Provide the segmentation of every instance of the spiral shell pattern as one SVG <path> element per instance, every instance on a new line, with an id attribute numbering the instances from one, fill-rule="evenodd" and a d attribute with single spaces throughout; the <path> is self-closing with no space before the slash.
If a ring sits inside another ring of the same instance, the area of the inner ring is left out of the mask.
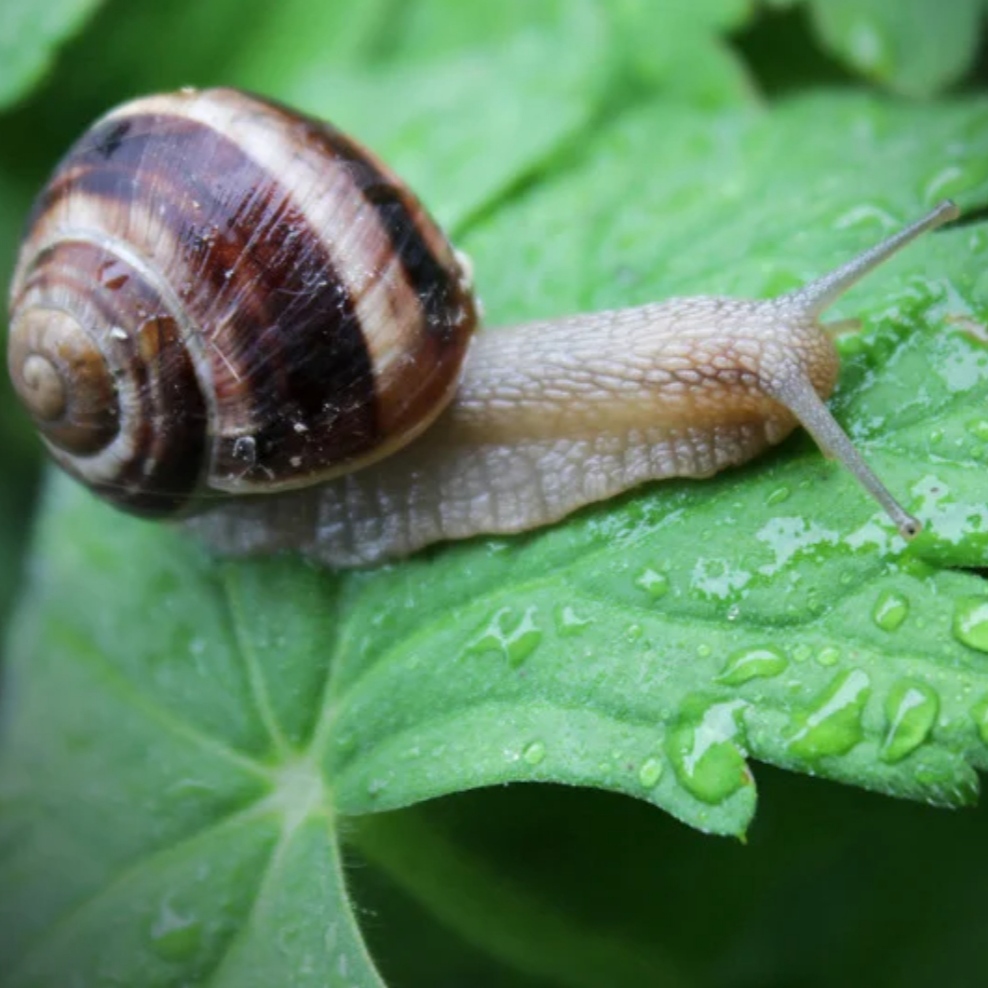
<path id="1" fill-rule="evenodd" d="M 239 91 L 221 89 L 147 97 L 124 105 L 97 122 L 70 150 L 35 203 L 11 287 L 8 361 L 14 386 L 57 461 L 101 495 L 128 509 L 146 515 L 190 513 L 216 497 L 298 488 L 360 467 L 407 443 L 431 423 L 451 398 L 477 317 L 469 280 L 447 240 L 403 182 L 373 155 L 328 125 Z"/>

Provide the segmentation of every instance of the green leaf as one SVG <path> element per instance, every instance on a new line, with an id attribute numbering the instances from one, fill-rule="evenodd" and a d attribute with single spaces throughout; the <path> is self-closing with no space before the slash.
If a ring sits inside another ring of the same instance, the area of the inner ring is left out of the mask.
<path id="1" fill-rule="evenodd" d="M 68 39 L 78 32 L 100 5 L 101 0 L 47 0 L 43 4 L 28 0 L 8 0 L 0 9 L 0 109 L 11 105 L 24 97 L 40 82 L 49 69 L 56 51 Z"/>
<path id="2" fill-rule="evenodd" d="M 0 786 L 0 984 L 381 985 L 375 963 L 401 934 L 358 922 L 344 840 L 466 941 L 543 985 L 807 983 L 807 956 L 830 960 L 829 940 L 851 944 L 826 970 L 831 983 L 850 983 L 867 922 L 830 939 L 815 853 L 828 863 L 860 805 L 830 786 L 757 770 L 768 792 L 751 843 L 772 838 L 778 862 L 741 865 L 741 846 L 702 839 L 652 807 L 705 831 L 745 835 L 755 809 L 754 761 L 942 805 L 970 802 L 988 745 L 985 584 L 971 572 L 986 562 L 987 229 L 976 224 L 936 234 L 872 277 L 838 313 L 864 316 L 864 333 L 845 342 L 845 368 L 833 406 L 885 478 L 924 517 L 928 532 L 907 549 L 848 477 L 800 437 L 749 467 L 705 482 L 653 485 L 536 534 L 443 547 L 379 571 L 334 575 L 289 559 L 230 564 L 210 558 L 178 532 L 121 518 L 63 479 L 51 483 L 5 665 Z M 316 5 L 212 2 L 108 6 L 65 57 L 38 106 L 66 140 L 83 115 L 141 89 L 217 81 L 252 85 L 352 126 L 405 172 L 473 256 L 492 323 L 689 292 L 770 295 L 820 273 L 949 193 L 973 210 L 988 204 L 988 105 L 981 99 L 914 107 L 836 91 L 760 107 L 723 33 L 746 24 L 747 4 L 540 2 Z M 907 978 L 948 954 L 970 959 L 979 904 L 958 878 L 944 911 L 968 948 L 924 953 L 915 902 L 892 914 L 913 937 L 887 966 Z M 0 239 L 46 136 L 22 118 L 11 125 L 26 143 L 18 179 L 0 179 Z M 901 849 L 886 875 L 912 856 L 896 825 L 907 809 L 880 809 L 860 846 Z M 788 791 L 811 793 L 789 832 L 773 829 Z M 429 803 L 431 797 L 521 780 L 569 785 L 513 788 Z M 467 799 L 482 809 L 462 827 L 442 828 L 447 807 Z M 601 812 L 594 789 L 627 794 L 626 814 Z M 909 872 L 925 903 L 941 895 L 938 878 Z M 807 875 L 798 910 L 777 890 Z M 447 982 L 482 985 L 450 962 Z M 422 956 L 418 983 L 441 983 Z M 880 901 L 860 884 L 853 903 Z M 1 482 L 15 460 L 4 444 Z"/>
<path id="3" fill-rule="evenodd" d="M 281 950 L 291 950 L 301 965 L 293 984 L 325 984 L 330 971 L 348 970 L 354 984 L 379 984 L 346 906 L 331 807 L 323 779 L 287 750 L 294 731 L 305 730 L 296 713 L 326 673 L 313 649 L 327 636 L 316 597 L 329 578 L 312 572 L 292 579 L 293 598 L 317 624 L 288 642 L 272 608 L 243 615 L 236 606 L 241 579 L 231 570 L 229 590 L 213 564 L 175 546 L 168 534 L 137 526 L 148 539 L 149 579 L 132 579 L 133 561 L 101 540 L 74 539 L 70 527 L 43 536 L 63 543 L 42 548 L 41 558 L 61 557 L 61 563 L 39 577 L 51 591 L 73 597 L 72 612 L 35 624 L 30 604 L 18 640 L 39 662 L 25 667 L 13 656 L 8 686 L 12 698 L 0 798 L 0 872 L 3 889 L 0 955 L 16 959 L 4 984 L 57 984 L 68 970 L 84 970 L 99 983 L 112 975 L 130 984 L 166 983 L 179 969 L 194 980 L 208 973 L 213 983 L 243 985 L 244 971 L 273 971 L 267 983 L 280 982 Z M 250 658 L 258 647 L 280 660 L 267 690 Z M 101 933 L 121 910 L 129 917 L 109 950 Z M 116 750 L 105 750 L 102 725 L 110 726 Z M 58 883 L 49 881 L 53 861 L 66 871 Z M 141 631 L 130 618 L 139 612 L 152 619 Z M 91 566 L 104 574 L 95 581 L 82 575 Z M 79 579 L 94 591 L 80 596 Z"/>
<path id="4" fill-rule="evenodd" d="M 980 578 L 944 566 L 984 565 L 987 527 L 983 492 L 988 356 L 984 341 L 986 232 L 975 226 L 937 234 L 875 276 L 844 307 L 865 317 L 867 330 L 851 342 L 836 408 L 892 487 L 920 512 L 930 533 L 907 550 L 849 478 L 800 439 L 749 467 L 705 482 L 656 485 L 536 534 L 447 547 L 377 571 L 333 575 L 287 559 L 235 564 L 213 561 L 173 530 L 121 518 L 62 479 L 53 486 L 35 557 L 33 588 L 12 640 L 7 737 L 0 759 L 6 838 L 0 843 L 3 955 L 16 959 L 9 984 L 52 983 L 68 969 L 98 976 L 105 961 L 85 949 L 109 915 L 122 910 L 130 925 L 116 937 L 112 964 L 131 983 L 158 983 L 164 976 L 149 923 L 165 937 L 167 961 L 191 979 L 209 970 L 234 982 L 274 961 L 278 929 L 290 928 L 318 972 L 331 962 L 312 930 L 339 922 L 348 976 L 362 984 L 378 977 L 357 939 L 335 843 L 338 820 L 408 805 L 450 792 L 513 781 L 545 781 L 633 794 L 706 831 L 743 834 L 755 808 L 749 758 L 947 806 L 970 801 L 986 758 L 982 706 L 988 683 L 974 601 L 986 597 Z M 705 114 L 656 102 L 595 133 L 568 167 L 502 203 L 468 236 L 494 315 L 505 318 L 683 291 L 770 292 L 790 287 L 867 244 L 949 187 L 970 204 L 987 196 L 985 104 L 971 101 L 924 111 L 861 97 L 829 95 L 792 101 L 757 115 L 741 109 Z M 372 853 L 441 915 L 454 917 L 468 881 L 440 883 L 388 837 Z M 585 926 L 547 920 L 552 936 L 539 970 L 579 985 L 565 956 L 593 958 Z M 226 876 L 202 898 L 191 862 L 208 859 L 221 846 Z M 523 890 L 491 901 L 491 918 L 538 905 Z M 516 931 L 502 952 L 517 965 L 532 967 Z M 188 897 L 162 913 L 164 888 Z M 636 189 L 636 209 L 621 209 L 628 187 Z M 66 873 L 52 884 L 52 861 Z"/>
<path id="5" fill-rule="evenodd" d="M 950 0 L 949 4 L 934 0 L 810 0 L 814 24 L 824 45 L 835 54 L 869 78 L 882 82 L 897 92 L 918 96 L 928 96 L 947 88 L 965 75 L 974 63 L 978 48 L 984 11 L 983 0 Z"/>

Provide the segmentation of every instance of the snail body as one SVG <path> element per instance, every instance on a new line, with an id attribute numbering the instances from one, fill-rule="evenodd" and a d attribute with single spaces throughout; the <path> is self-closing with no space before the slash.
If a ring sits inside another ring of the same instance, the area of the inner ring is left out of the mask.
<path id="1" fill-rule="evenodd" d="M 478 316 L 465 265 L 410 191 L 379 160 L 328 126 L 237 90 L 212 90 L 153 97 L 126 104 L 102 119 L 72 148 L 37 201 L 13 281 L 8 358 L 14 385 L 58 462 L 108 500 L 140 514 L 178 518 L 219 551 L 234 554 L 295 550 L 330 565 L 358 565 L 406 554 L 436 541 L 535 528 L 651 479 L 675 476 L 704 477 L 752 458 L 802 425 L 868 489 L 908 538 L 920 528 L 863 461 L 824 403 L 839 375 L 832 328 L 820 323 L 821 312 L 861 277 L 916 236 L 958 215 L 950 202 L 825 277 L 780 298 L 758 301 L 703 296 L 473 333 Z"/>

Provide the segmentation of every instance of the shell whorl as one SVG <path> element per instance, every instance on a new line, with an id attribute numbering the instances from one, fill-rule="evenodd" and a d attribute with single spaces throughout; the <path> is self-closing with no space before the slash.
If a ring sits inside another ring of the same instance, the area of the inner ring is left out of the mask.
<path id="1" fill-rule="evenodd" d="M 277 490 L 306 485 L 372 462 L 413 438 L 437 416 L 453 393 L 476 316 L 467 278 L 443 235 L 401 181 L 378 160 L 334 129 L 270 102 L 228 89 L 150 97 L 125 104 L 99 121 L 69 152 L 34 205 L 12 286 L 8 359 L 15 386 L 59 463 L 103 495 L 141 514 L 192 511 L 211 496 Z"/>

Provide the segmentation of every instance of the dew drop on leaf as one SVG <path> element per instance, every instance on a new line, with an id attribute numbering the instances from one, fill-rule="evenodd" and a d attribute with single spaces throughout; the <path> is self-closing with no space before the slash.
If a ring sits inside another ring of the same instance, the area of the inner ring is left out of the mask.
<path id="1" fill-rule="evenodd" d="M 981 441 L 988 442 L 988 419 L 978 418 L 967 423 L 966 428 L 969 433 Z"/>
<path id="2" fill-rule="evenodd" d="M 649 757 L 641 766 L 638 773 L 638 778 L 640 783 L 644 788 L 649 789 L 653 788 L 658 783 L 662 776 L 664 771 L 664 765 L 662 760 L 656 757 Z"/>
<path id="3" fill-rule="evenodd" d="M 562 637 L 571 637 L 581 634 L 593 624 L 593 620 L 582 616 L 570 604 L 558 604 L 554 610 L 554 616 L 556 631 Z"/>
<path id="4" fill-rule="evenodd" d="M 492 615 L 486 626 L 472 643 L 467 647 L 468 654 L 477 654 L 492 651 L 500 652 L 514 668 L 520 665 L 536 650 L 544 634 L 534 619 L 539 609 L 534 606 L 529 607 L 519 614 L 517 609 L 509 606 L 501 608 Z"/>
<path id="5" fill-rule="evenodd" d="M 832 667 L 839 661 L 841 653 L 839 649 L 833 646 L 825 646 L 816 654 L 816 660 L 821 666 L 828 667 Z"/>
<path id="6" fill-rule="evenodd" d="M 988 597 L 977 596 L 961 597 L 955 601 L 952 629 L 955 638 L 962 643 L 981 652 L 988 652 Z"/>
<path id="7" fill-rule="evenodd" d="M 782 485 L 771 491 L 766 498 L 764 503 L 768 506 L 774 506 L 784 502 L 790 497 L 791 491 L 788 486 Z"/>
<path id="8" fill-rule="evenodd" d="M 863 739 L 862 715 L 865 704 L 870 694 L 870 678 L 859 668 L 838 675 L 808 712 L 795 714 L 791 726 L 792 735 L 788 748 L 793 754 L 808 759 L 845 754 Z"/>
<path id="9" fill-rule="evenodd" d="M 793 660 L 800 663 L 805 661 L 811 657 L 812 653 L 812 649 L 803 642 L 792 649 L 792 656 Z"/>
<path id="10" fill-rule="evenodd" d="M 532 766 L 537 766 L 544 760 L 546 753 L 545 745 L 540 741 L 533 741 L 526 746 L 522 754 L 523 760 L 528 764 Z"/>
<path id="11" fill-rule="evenodd" d="M 178 963 L 188 961 L 198 952 L 202 938 L 202 924 L 195 918 L 183 915 L 176 911 L 169 902 L 163 902 L 149 930 L 150 943 L 156 954 L 166 961 Z"/>
<path id="12" fill-rule="evenodd" d="M 872 610 L 872 618 L 878 627 L 887 632 L 892 632 L 898 629 L 906 619 L 909 609 L 909 600 L 902 594 L 893 590 L 884 590 L 879 596 Z"/>
<path id="13" fill-rule="evenodd" d="M 880 753 L 883 761 L 890 763 L 899 761 L 907 756 L 924 742 L 935 724 L 939 711 L 939 697 L 933 689 L 924 683 L 902 680 L 892 687 L 885 706 L 885 712 L 889 725 L 887 734 Z"/>
<path id="14" fill-rule="evenodd" d="M 721 674 L 717 677 L 718 681 L 727 685 L 737 686 L 756 678 L 768 678 L 778 675 L 788 667 L 788 659 L 783 651 L 773 646 L 761 646 L 742 649 L 730 654 Z"/>
<path id="15" fill-rule="evenodd" d="M 642 590 L 653 600 L 657 600 L 665 596 L 669 589 L 669 582 L 667 576 L 650 568 L 645 568 L 639 573 L 634 582 L 637 587 Z"/>
<path id="16" fill-rule="evenodd" d="M 682 786 L 695 797 L 709 804 L 721 803 L 743 787 L 754 783 L 737 739 L 742 733 L 741 717 L 747 704 L 740 700 L 702 704 L 687 703 L 682 715 L 670 732 L 667 739 L 667 750 L 670 761 Z"/>

